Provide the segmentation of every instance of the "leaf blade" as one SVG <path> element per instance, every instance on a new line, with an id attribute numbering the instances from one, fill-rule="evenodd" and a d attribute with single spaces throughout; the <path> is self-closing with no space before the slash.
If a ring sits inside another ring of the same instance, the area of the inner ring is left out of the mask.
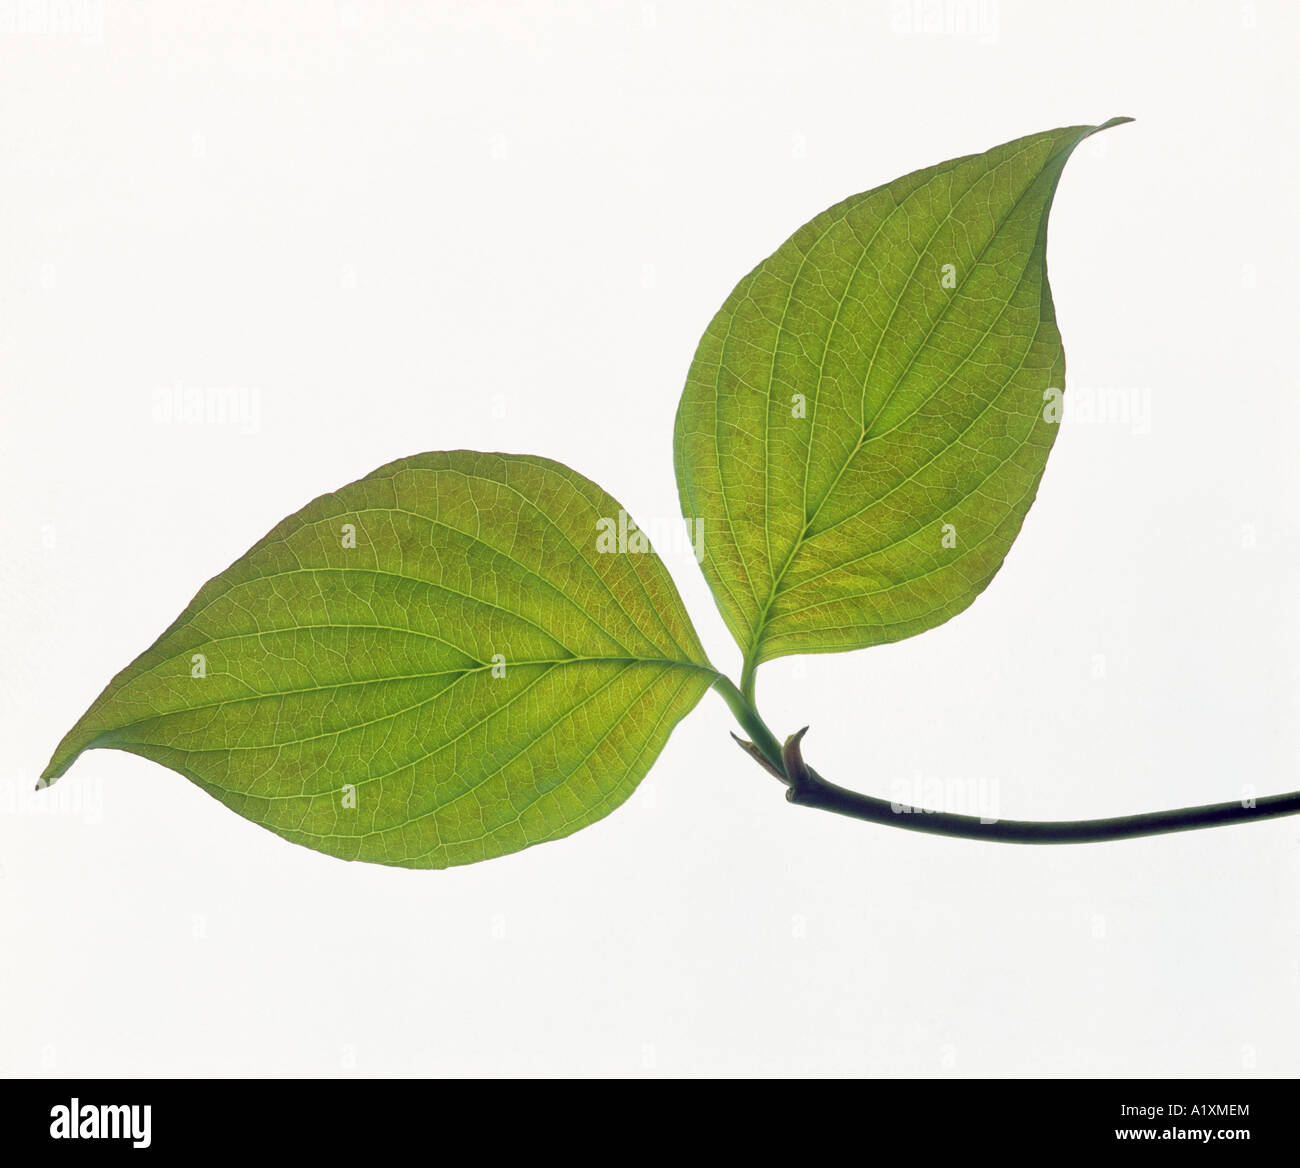
<path id="1" fill-rule="evenodd" d="M 745 654 L 747 673 L 762 661 L 792 653 L 840 651 L 898 640 L 935 626 L 965 609 L 996 574 L 1035 495 L 1056 429 L 1043 415 L 1043 390 L 1063 382 L 1064 358 L 1045 269 L 1046 223 L 1063 165 L 1084 137 L 1129 119 L 1115 119 L 1098 127 L 1066 127 L 940 164 L 843 201 L 814 218 L 739 282 L 703 335 L 684 388 L 674 431 L 674 458 L 683 515 L 711 529 L 702 566 L 725 621 Z"/>
<path id="2" fill-rule="evenodd" d="M 652 551 L 605 554 L 596 545 L 601 522 L 622 513 L 617 503 L 596 485 L 548 459 L 455 451 L 398 460 L 292 514 L 206 586 L 155 643 L 115 678 L 57 748 L 44 777 L 54 780 L 87 748 L 125 749 L 173 768 L 243 815 L 296 842 L 345 858 L 425 868 L 472 862 L 570 834 L 609 813 L 635 788 L 679 721 L 716 679 L 663 564 Z"/>

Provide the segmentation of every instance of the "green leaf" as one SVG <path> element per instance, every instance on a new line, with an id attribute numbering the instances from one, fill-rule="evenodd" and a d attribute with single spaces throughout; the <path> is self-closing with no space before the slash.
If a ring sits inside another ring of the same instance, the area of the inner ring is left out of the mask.
<path id="1" fill-rule="evenodd" d="M 648 770 L 674 727 L 716 679 L 662 562 L 609 494 L 559 463 L 541 458 L 458 451 L 423 454 L 390 464 L 293 514 L 205 587 L 158 641 L 115 678 L 57 748 L 44 778 L 57 779 L 86 748 L 107 747 L 134 752 L 179 771 L 238 813 L 296 842 L 341 858 L 413 867 L 443 867 L 481 860 L 568 835 L 619 807 Z"/>
<path id="2" fill-rule="evenodd" d="M 834 206 L 805 225 L 739 283 L 702 336 L 676 416 L 674 452 L 682 512 L 706 533 L 702 566 L 722 614 L 745 654 L 747 682 L 758 663 L 783 655 L 853 649 L 896 640 L 933 628 L 965 609 L 998 571 L 1035 496 L 1056 429 L 1050 407 L 1063 386 L 1064 360 L 1045 265 L 1047 215 L 1060 174 L 1073 149 L 1093 132 L 1131 119 L 1116 119 L 1100 127 L 1072 127 L 1039 134 L 914 173 Z"/>

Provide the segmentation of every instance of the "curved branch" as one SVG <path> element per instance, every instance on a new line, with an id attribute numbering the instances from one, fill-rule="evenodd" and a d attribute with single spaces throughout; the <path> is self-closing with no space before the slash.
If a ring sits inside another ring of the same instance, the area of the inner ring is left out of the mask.
<path id="1" fill-rule="evenodd" d="M 993 820 L 910 807 L 851 791 L 828 781 L 803 762 L 800 744 L 807 727 L 787 739 L 782 752 L 788 801 L 861 820 L 914 831 L 984 841 L 1020 844 L 1073 844 L 1112 841 L 1263 820 L 1300 813 L 1300 792 L 1248 800 L 1196 806 L 1122 817 L 1055 822 L 1043 821 Z"/>

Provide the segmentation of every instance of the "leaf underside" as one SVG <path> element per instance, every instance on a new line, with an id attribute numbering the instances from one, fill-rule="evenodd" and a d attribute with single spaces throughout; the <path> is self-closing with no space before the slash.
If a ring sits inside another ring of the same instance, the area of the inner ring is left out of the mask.
<path id="1" fill-rule="evenodd" d="M 682 511 L 705 534 L 702 568 L 728 627 L 745 653 L 747 667 L 782 655 L 854 649 L 905 638 L 940 624 L 969 606 L 1001 566 L 1037 491 L 1056 428 L 1045 393 L 1063 388 L 1064 360 L 1045 265 L 1047 216 L 1058 179 L 1071 152 L 1086 136 L 1129 118 L 1096 127 L 1072 127 L 1039 134 L 914 173 L 840 203 L 810 221 L 739 283 L 703 335 L 688 376 L 676 419 L 674 453 Z"/>
<path id="2" fill-rule="evenodd" d="M 114 679 L 57 748 L 44 778 L 55 779 L 88 747 L 109 747 L 134 752 L 180 772 L 240 814 L 298 843 L 338 857 L 412 867 L 442 867 L 482 860 L 570 834 L 621 805 L 647 771 L 675 726 L 716 679 L 666 570 L 653 551 L 603 553 L 597 549 L 599 521 L 617 520 L 621 508 L 605 491 L 558 463 L 541 458 L 457 451 L 424 454 L 390 464 L 292 514 L 205 588 L 152 646 Z"/>

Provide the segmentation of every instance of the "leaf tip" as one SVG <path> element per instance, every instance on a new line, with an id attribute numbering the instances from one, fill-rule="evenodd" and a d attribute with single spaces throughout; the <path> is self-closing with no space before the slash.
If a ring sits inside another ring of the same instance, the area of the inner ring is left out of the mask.
<path id="1" fill-rule="evenodd" d="M 36 782 L 36 790 L 50 786 L 63 776 L 86 748 L 85 744 L 74 744 L 70 742 L 77 727 L 75 727 L 60 743 Z"/>

